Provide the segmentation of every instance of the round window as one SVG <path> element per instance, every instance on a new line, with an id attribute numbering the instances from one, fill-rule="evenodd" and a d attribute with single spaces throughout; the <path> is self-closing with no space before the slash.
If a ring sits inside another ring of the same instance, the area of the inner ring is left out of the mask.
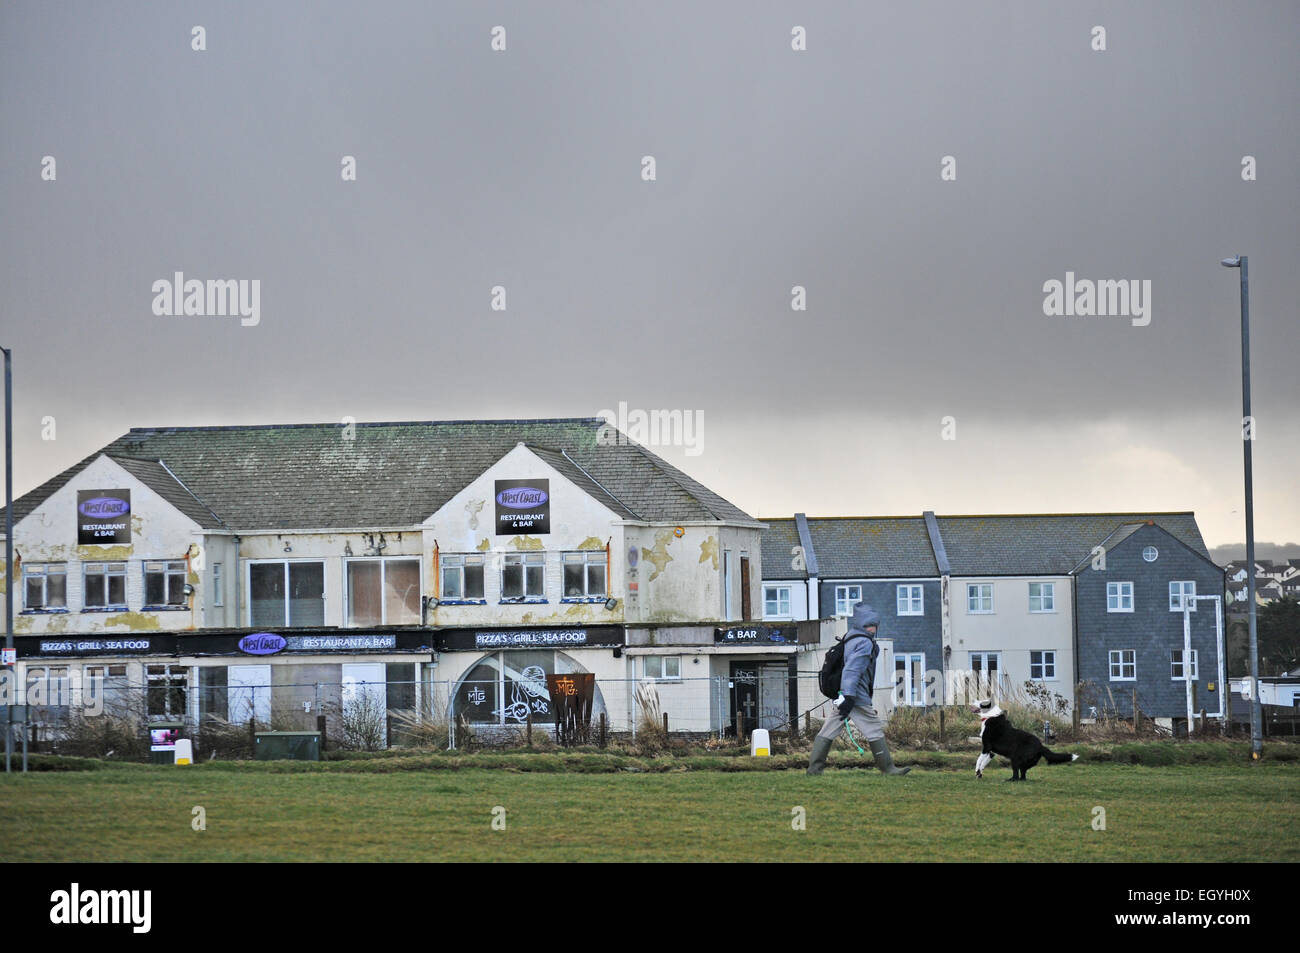
<path id="1" fill-rule="evenodd" d="M 1143 551 L 1143 557 L 1146 562 L 1154 562 L 1158 556 L 1158 551 L 1156 547 L 1152 546 L 1147 546 Z"/>

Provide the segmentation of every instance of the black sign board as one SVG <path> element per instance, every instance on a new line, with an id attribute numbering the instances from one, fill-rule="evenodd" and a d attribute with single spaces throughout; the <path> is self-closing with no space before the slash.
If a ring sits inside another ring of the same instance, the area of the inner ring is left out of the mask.
<path id="1" fill-rule="evenodd" d="M 620 625 L 545 628 L 453 629 L 440 630 L 434 635 L 438 651 L 471 651 L 488 652 L 505 649 L 540 648 L 571 648 L 620 646 L 624 644 L 624 631 Z"/>
<path id="2" fill-rule="evenodd" d="M 104 490 L 77 490 L 77 545 L 111 545 L 131 543 L 131 509 L 129 489 L 108 489 Z"/>
<path id="3" fill-rule="evenodd" d="M 422 631 L 358 631 L 282 629 L 278 633 L 264 632 L 249 633 L 241 631 L 203 634 L 153 632 L 136 636 L 20 636 L 15 639 L 18 657 L 28 659 L 43 657 L 62 658 L 153 655 L 190 656 L 321 654 L 369 654 L 432 653 L 433 633 Z"/>
<path id="4" fill-rule="evenodd" d="M 316 635 L 289 635 L 285 637 L 287 651 L 312 652 L 328 652 L 343 651 L 357 652 L 395 650 L 397 646 L 396 634 L 357 635 L 353 634 L 320 634 Z"/>
<path id="5" fill-rule="evenodd" d="M 495 509 L 496 535 L 535 534 L 549 534 L 550 505 L 549 479 L 528 480 L 495 480 Z"/>
<path id="6" fill-rule="evenodd" d="M 737 626 L 715 629 L 715 644 L 797 644 L 798 640 L 796 626 L 787 626 L 750 625 L 752 626 Z"/>

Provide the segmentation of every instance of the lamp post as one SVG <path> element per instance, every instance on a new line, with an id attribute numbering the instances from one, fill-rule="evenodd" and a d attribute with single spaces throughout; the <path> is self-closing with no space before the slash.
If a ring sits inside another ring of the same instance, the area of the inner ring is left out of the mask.
<path id="1" fill-rule="evenodd" d="M 1248 259 L 1245 255 L 1222 259 L 1221 264 L 1226 267 L 1240 269 L 1240 298 L 1242 355 L 1243 433 L 1246 539 L 1248 622 L 1251 684 L 1251 730 L 1252 760 L 1259 760 L 1262 750 L 1261 709 L 1259 695 L 1253 500 L 1252 444 L 1254 437 L 1254 425 L 1251 412 L 1249 337 Z"/>

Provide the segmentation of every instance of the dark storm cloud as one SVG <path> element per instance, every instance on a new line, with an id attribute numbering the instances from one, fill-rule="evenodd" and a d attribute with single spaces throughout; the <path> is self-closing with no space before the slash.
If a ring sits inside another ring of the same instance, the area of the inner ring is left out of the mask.
<path id="1" fill-rule="evenodd" d="M 134 424 L 590 414 L 617 404 L 704 409 L 721 458 L 706 461 L 721 490 L 776 428 L 843 419 L 851 443 L 871 439 L 853 420 L 908 421 L 920 459 L 931 453 L 942 414 L 973 422 L 985 441 L 1008 429 L 1049 424 L 1068 432 L 1119 416 L 1140 434 L 1214 418 L 1230 432 L 1168 450 L 1194 471 L 1241 455 L 1230 431 L 1239 403 L 1236 276 L 1216 264 L 1225 254 L 1251 254 L 1257 413 L 1292 435 L 1300 195 L 1294 44 L 1300 13 L 1294 4 L 600 4 L 280 4 L 272 5 L 7 3 L 0 12 L 0 184 L 4 337 L 19 359 L 19 489 L 25 489 Z M 155 317 L 151 284 L 179 270 L 188 277 L 260 279 L 262 322 L 245 329 L 235 317 Z M 1152 322 L 1044 316 L 1042 283 L 1070 272 L 1081 278 L 1151 280 Z M 971 508 L 1014 508 L 1016 480 L 1060 463 L 1027 449 Z M 730 487 L 756 512 L 792 502 L 746 478 Z M 1294 449 L 1262 455 L 1261 480 L 1295 471 Z M 829 511 L 842 499 L 811 478 L 803 509 Z M 43 155 L 57 157 L 57 183 L 39 180 Z M 340 181 L 341 156 L 357 157 L 357 182 Z M 508 51 L 491 52 L 489 29 L 506 26 Z M 39 441 L 39 420 L 59 421 L 55 445 Z M 790 311 L 791 286 L 807 288 L 808 311 Z M 1259 181 L 1240 180 L 1245 154 L 1258 157 Z M 658 181 L 640 181 L 641 156 L 656 157 Z M 808 51 L 790 51 L 790 28 L 807 28 Z M 508 311 L 489 310 L 492 286 L 507 288 Z M 940 181 L 942 156 L 956 157 L 957 180 Z M 207 51 L 189 49 L 193 25 L 205 26 Z M 1107 28 L 1107 51 L 1089 49 L 1095 24 Z M 1229 483 L 1169 506 L 1237 492 Z"/>

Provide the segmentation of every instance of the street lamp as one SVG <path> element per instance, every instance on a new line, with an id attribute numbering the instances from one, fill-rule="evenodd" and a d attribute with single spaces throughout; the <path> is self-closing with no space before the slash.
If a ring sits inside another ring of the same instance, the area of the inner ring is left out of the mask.
<path id="1" fill-rule="evenodd" d="M 1251 731 L 1252 759 L 1259 760 L 1262 750 L 1261 709 L 1259 695 L 1253 504 L 1252 446 L 1254 431 L 1250 399 L 1248 260 L 1246 255 L 1223 259 L 1221 263 L 1224 267 L 1240 269 L 1240 295 L 1242 358 L 1243 433 L 1246 539 L 1248 623 L 1251 685 Z"/>

